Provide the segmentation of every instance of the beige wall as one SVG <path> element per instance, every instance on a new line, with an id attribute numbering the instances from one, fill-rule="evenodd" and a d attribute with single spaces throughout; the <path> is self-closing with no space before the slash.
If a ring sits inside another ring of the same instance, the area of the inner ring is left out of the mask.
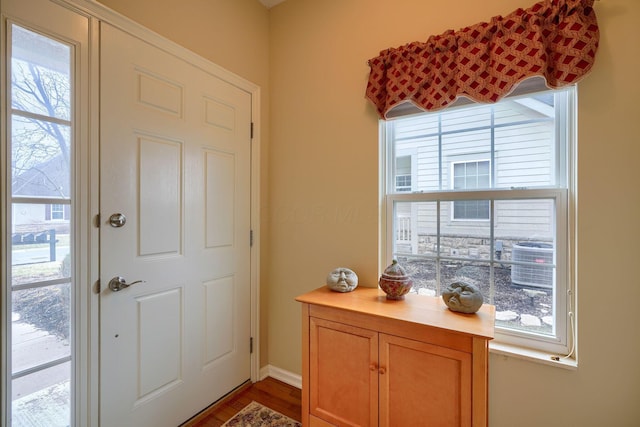
<path id="1" fill-rule="evenodd" d="M 299 308 L 292 298 L 324 283 L 326 273 L 341 264 L 355 269 L 364 285 L 374 285 L 378 271 L 378 122 L 373 108 L 363 99 L 368 70 L 366 60 L 377 55 L 379 51 L 486 20 L 492 16 L 531 6 L 536 0 L 451 0 L 447 1 L 401 0 L 289 0 L 271 10 L 271 70 L 270 239 L 269 314 L 269 363 L 284 369 L 300 373 Z M 579 85 L 578 270 L 579 369 L 570 371 L 492 354 L 490 361 L 490 425 L 494 427 L 533 426 L 640 426 L 640 335 L 637 324 L 640 283 L 636 269 L 640 252 L 640 194 L 637 162 L 640 157 L 640 85 L 640 2 L 636 0 L 603 0 L 595 4 L 601 30 L 601 45 L 593 72 Z"/>
<path id="2" fill-rule="evenodd" d="M 378 122 L 374 110 L 363 97 L 368 73 L 367 61 L 381 50 L 486 20 L 492 16 L 531 6 L 535 0 L 451 0 L 442 2 L 418 0 L 289 0 L 267 12 L 254 0 L 135 0 L 102 0 L 106 4 L 256 84 L 263 88 L 262 179 L 262 291 L 263 363 L 300 374 L 300 310 L 294 296 L 322 285 L 328 271 L 338 266 L 347 266 L 359 273 L 361 286 L 375 286 L 378 273 Z M 601 30 L 601 44 L 594 70 L 579 86 L 578 202 L 577 251 L 579 368 L 572 371 L 496 355 L 490 358 L 490 426 L 634 426 L 640 424 L 640 337 L 637 324 L 640 284 L 635 268 L 640 254 L 640 194 L 637 162 L 640 157 L 640 89 L 638 80 L 640 61 L 640 3 L 636 0 L 603 0 L 595 4 Z"/>
<path id="3" fill-rule="evenodd" d="M 261 128 L 260 137 L 261 159 L 261 200 L 265 203 L 269 198 L 268 183 L 269 121 L 269 11 L 256 0 L 98 0 L 104 5 L 245 79 L 261 87 Z M 261 276 L 266 277 L 269 264 L 269 253 L 265 246 L 268 239 L 269 228 L 263 217 L 261 221 Z M 264 289 L 261 295 L 261 336 L 266 337 L 268 322 L 266 308 L 268 304 L 268 293 Z M 261 349 L 261 366 L 268 364 L 268 340 L 264 339 L 260 341 Z"/>

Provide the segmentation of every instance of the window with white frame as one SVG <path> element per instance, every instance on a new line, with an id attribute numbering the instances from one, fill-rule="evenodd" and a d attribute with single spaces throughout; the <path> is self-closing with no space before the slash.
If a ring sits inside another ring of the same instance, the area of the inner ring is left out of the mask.
<path id="1" fill-rule="evenodd" d="M 51 206 L 50 204 L 51 214 L 51 219 L 54 220 L 63 220 L 64 218 L 64 205 L 60 204 L 52 204 Z"/>
<path id="2" fill-rule="evenodd" d="M 496 341 L 557 353 L 568 352 L 570 345 L 571 288 L 568 262 L 570 249 L 568 238 L 572 150 L 575 121 L 575 87 L 509 97 L 495 104 L 474 104 L 396 118 L 384 122 L 381 133 L 384 161 L 384 226 L 386 230 L 385 261 L 398 260 L 413 272 L 414 292 L 437 296 L 453 281 L 463 281 L 476 285 L 482 293 L 486 302 L 496 306 Z M 410 193 L 398 184 L 400 156 L 411 151 L 415 168 Z M 412 230 L 405 230 L 415 242 L 412 246 L 403 243 L 395 237 L 399 221 L 411 225 Z M 413 219 L 405 220 L 409 211 Z"/>
<path id="3" fill-rule="evenodd" d="M 8 156 L 3 162 L 10 176 L 6 201 L 12 208 L 6 222 L 13 233 L 9 254 L 2 254 L 9 267 L 7 275 L 9 310 L 11 330 L 7 341 L 10 357 L 1 375 L 9 392 L 4 398 L 13 424 L 73 425 L 74 372 L 76 368 L 75 315 L 76 292 L 72 266 L 74 262 L 75 222 L 70 213 L 75 200 L 71 190 L 77 136 L 74 130 L 77 124 L 74 102 L 77 98 L 76 60 L 78 53 L 76 45 L 8 21 L 5 28 L 10 48 L 7 85 L 10 105 L 6 112 Z M 50 241 L 53 230 L 56 238 L 44 256 L 32 243 Z M 37 345 L 38 351 L 25 351 L 28 340 Z M 56 220 L 55 226 L 46 221 Z"/>

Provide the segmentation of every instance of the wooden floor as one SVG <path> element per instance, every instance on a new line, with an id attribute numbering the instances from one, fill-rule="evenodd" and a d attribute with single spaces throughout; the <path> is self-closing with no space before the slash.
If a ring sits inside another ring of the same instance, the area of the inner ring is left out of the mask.
<path id="1" fill-rule="evenodd" d="M 297 421 L 301 421 L 301 390 L 268 376 L 267 378 L 254 384 L 250 384 L 243 386 L 228 397 L 204 411 L 181 427 L 219 427 L 252 401 L 256 401 Z"/>

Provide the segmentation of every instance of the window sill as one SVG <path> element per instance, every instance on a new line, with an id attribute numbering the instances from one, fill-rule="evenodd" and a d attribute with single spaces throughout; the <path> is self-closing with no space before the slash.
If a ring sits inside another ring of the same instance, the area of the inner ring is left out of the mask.
<path id="1" fill-rule="evenodd" d="M 491 341 L 489 344 L 490 353 L 507 357 L 511 357 L 560 368 L 571 370 L 577 370 L 578 365 L 576 358 L 565 358 L 561 357 L 557 360 L 552 359 L 552 357 L 548 352 L 544 352 L 502 343 L 498 343 Z"/>

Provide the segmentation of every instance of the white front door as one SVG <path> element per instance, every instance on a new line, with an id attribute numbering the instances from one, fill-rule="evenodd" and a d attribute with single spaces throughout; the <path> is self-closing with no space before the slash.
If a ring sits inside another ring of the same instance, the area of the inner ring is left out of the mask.
<path id="1" fill-rule="evenodd" d="M 250 378 L 250 156 L 251 94 L 108 24 L 101 24 L 100 227 L 100 402 L 100 426 L 176 426 Z M 115 291 L 109 288 L 109 282 L 118 277 L 131 286 Z"/>

